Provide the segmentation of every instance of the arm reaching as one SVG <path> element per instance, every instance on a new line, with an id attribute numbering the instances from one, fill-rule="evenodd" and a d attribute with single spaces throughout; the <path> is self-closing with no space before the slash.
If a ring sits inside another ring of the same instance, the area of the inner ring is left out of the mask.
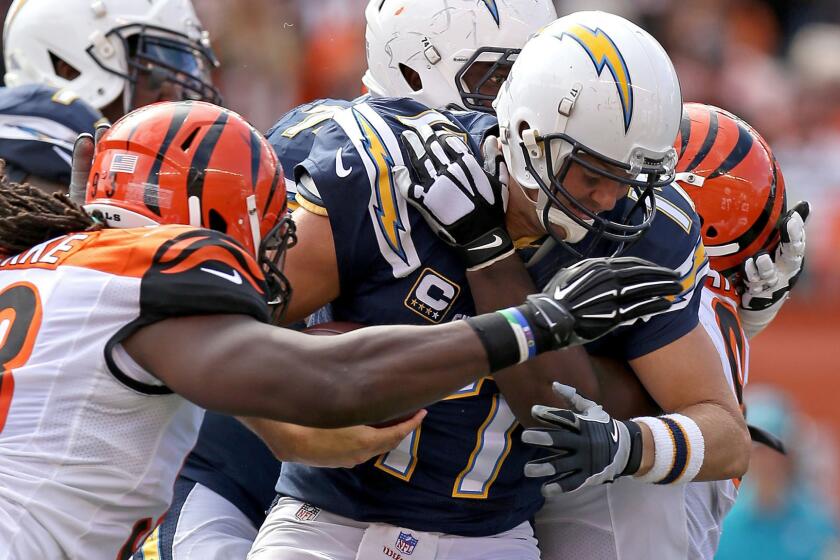
<path id="1" fill-rule="evenodd" d="M 240 416 L 257 416 L 304 425 L 329 428 L 381 422 L 432 403 L 483 376 L 526 360 L 544 352 L 583 343 L 639 318 L 665 310 L 670 304 L 666 297 L 681 290 L 675 272 L 636 259 L 591 259 L 562 271 L 548 286 L 548 293 L 530 296 L 524 305 L 462 321 L 431 327 L 388 326 L 367 328 L 332 337 L 314 337 L 265 324 L 243 315 L 213 315 L 171 318 L 141 328 L 123 342 L 125 349 L 143 368 L 159 377 L 174 391 L 205 408 Z"/>

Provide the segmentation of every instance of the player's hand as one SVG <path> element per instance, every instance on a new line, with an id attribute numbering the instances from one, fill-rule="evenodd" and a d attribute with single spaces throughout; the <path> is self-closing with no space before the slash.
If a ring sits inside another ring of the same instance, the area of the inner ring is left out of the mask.
<path id="1" fill-rule="evenodd" d="M 372 458 L 392 450 L 407 436 L 419 426 L 426 414 L 426 410 L 420 410 L 410 418 L 396 424 L 385 427 L 357 426 L 338 429 L 321 429 L 296 426 L 293 457 L 284 459 L 317 467 L 338 468 L 349 468 L 365 462 Z"/>
<path id="2" fill-rule="evenodd" d="M 546 456 L 529 462 L 525 467 L 525 476 L 544 478 L 543 494 L 549 496 L 556 493 L 573 491 L 583 487 L 611 482 L 619 477 L 633 474 L 638 470 L 642 456 L 641 430 L 635 422 L 613 420 L 601 406 L 578 395 L 574 388 L 554 382 L 553 390 L 560 397 L 570 402 L 570 409 L 561 409 L 535 405 L 532 410 L 532 417 L 545 427 L 525 430 L 521 436 L 523 442 L 537 447 L 546 452 Z"/>
<path id="3" fill-rule="evenodd" d="M 437 134 L 429 127 L 422 127 L 419 134 L 411 130 L 404 131 L 402 137 L 410 158 L 411 170 L 400 166 L 394 168 L 395 180 L 401 193 L 423 216 L 428 224 L 442 240 L 459 251 L 468 269 L 482 268 L 513 253 L 514 246 L 505 228 L 505 214 L 508 193 L 506 184 L 501 180 L 502 174 L 494 175 L 486 172 L 462 139 L 454 134 Z"/>
<path id="4" fill-rule="evenodd" d="M 110 128 L 110 124 L 103 124 L 96 128 L 95 137 L 88 133 L 83 133 L 78 136 L 74 144 L 72 157 L 71 178 L 69 189 L 69 198 L 74 202 L 81 205 L 85 203 L 87 184 L 95 156 L 96 147 L 103 133 Z"/>
<path id="5" fill-rule="evenodd" d="M 788 297 L 802 271 L 804 264 L 806 237 L 805 227 L 810 211 L 809 203 L 804 201 L 798 203 L 794 208 L 785 214 L 780 222 L 781 241 L 773 256 L 763 253 L 747 259 L 744 264 L 744 292 L 742 296 L 740 314 L 742 324 L 748 336 L 753 337 L 763 330 L 775 317 Z"/>
<path id="6" fill-rule="evenodd" d="M 555 348 L 581 344 L 594 340 L 617 328 L 668 310 L 672 304 L 667 296 L 677 295 L 682 290 L 677 272 L 635 257 L 585 259 L 559 272 L 548 284 L 543 293 L 529 296 L 526 304 L 537 327 L 548 330 L 552 335 Z"/>

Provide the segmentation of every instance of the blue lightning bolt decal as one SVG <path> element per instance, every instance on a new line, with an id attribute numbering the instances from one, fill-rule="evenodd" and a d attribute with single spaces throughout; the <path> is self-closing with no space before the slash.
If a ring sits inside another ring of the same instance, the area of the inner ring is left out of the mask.
<path id="1" fill-rule="evenodd" d="M 577 23 L 566 30 L 557 38 L 561 39 L 565 36 L 569 36 L 584 48 L 595 66 L 600 77 L 605 67 L 609 69 L 615 81 L 623 111 L 625 129 L 626 133 L 632 120 L 634 104 L 632 83 L 628 67 L 619 49 L 610 37 L 599 28 L 593 30 Z"/>
<path id="2" fill-rule="evenodd" d="M 375 164 L 376 172 L 374 187 L 377 202 L 374 208 L 376 213 L 379 227 L 391 250 L 404 262 L 409 265 L 408 258 L 400 238 L 400 233 L 406 231 L 401 219 L 397 205 L 397 195 L 391 171 L 394 166 L 394 162 L 383 140 L 372 124 L 359 112 L 354 109 L 353 113 L 363 133 L 362 141 L 366 151 Z"/>
<path id="3" fill-rule="evenodd" d="M 500 16 L 496 0 L 483 0 L 483 2 L 490 12 L 495 21 L 497 25 L 500 26 Z"/>

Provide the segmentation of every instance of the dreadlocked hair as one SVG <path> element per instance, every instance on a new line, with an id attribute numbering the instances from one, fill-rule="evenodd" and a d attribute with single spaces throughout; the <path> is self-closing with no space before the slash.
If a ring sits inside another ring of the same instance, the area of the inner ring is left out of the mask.
<path id="1" fill-rule="evenodd" d="M 19 254 L 34 246 L 59 236 L 74 232 L 99 230 L 103 227 L 63 193 L 48 194 L 39 189 L 28 184 L 21 184 L 8 180 L 5 174 L 5 163 L 0 159 L 0 253 L 7 255 Z"/>

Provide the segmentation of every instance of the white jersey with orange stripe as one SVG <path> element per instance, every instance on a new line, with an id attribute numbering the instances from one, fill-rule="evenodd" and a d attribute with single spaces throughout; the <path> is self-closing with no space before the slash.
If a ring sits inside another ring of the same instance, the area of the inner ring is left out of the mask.
<path id="1" fill-rule="evenodd" d="M 0 558 L 22 560 L 37 558 L 128 558 L 167 510 L 177 472 L 196 439 L 204 410 L 171 392 L 162 382 L 136 364 L 121 346 L 121 341 L 141 327 L 168 317 L 213 312 L 239 312 L 267 321 L 263 281 L 258 268 L 243 249 L 221 234 L 182 226 L 78 233 L 53 240 L 0 263 L 0 538 Z"/>
<path id="2" fill-rule="evenodd" d="M 739 403 L 743 404 L 743 389 L 748 381 L 749 373 L 749 341 L 742 327 L 738 312 L 740 297 L 729 280 L 714 270 L 710 270 L 704 285 L 699 315 L 701 323 L 705 328 L 718 352 L 723 370 L 729 384 L 737 398 Z"/>

